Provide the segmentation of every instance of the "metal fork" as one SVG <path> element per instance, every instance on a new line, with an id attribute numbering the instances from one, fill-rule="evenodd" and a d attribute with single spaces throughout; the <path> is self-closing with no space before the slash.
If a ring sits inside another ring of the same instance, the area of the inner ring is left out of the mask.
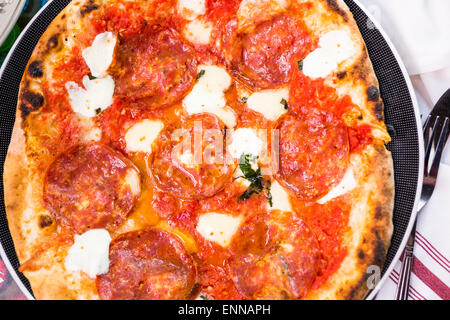
<path id="1" fill-rule="evenodd" d="M 421 211 L 422 209 L 430 199 L 435 189 L 441 159 L 444 148 L 450 134 L 450 88 L 440 99 L 428 117 L 423 127 L 425 150 L 425 162 L 423 187 L 419 204 L 418 211 Z M 416 227 L 417 220 L 416 220 L 405 248 L 403 262 L 398 285 L 396 299 L 399 300 L 408 300 L 409 288 L 410 277 L 413 265 L 413 250 L 415 241 Z"/>

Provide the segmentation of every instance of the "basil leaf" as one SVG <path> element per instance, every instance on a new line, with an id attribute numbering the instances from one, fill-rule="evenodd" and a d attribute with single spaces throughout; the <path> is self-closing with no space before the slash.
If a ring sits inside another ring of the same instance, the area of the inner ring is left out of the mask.
<path id="1" fill-rule="evenodd" d="M 98 116 L 101 112 L 102 111 L 101 108 L 99 108 L 95 109 L 96 116 L 97 114 Z"/>
<path id="2" fill-rule="evenodd" d="M 261 183 L 259 182 L 255 182 L 257 183 L 252 183 L 249 187 L 239 198 L 240 201 L 247 200 L 254 194 L 260 194 L 263 189 L 263 187 Z"/>
<path id="3" fill-rule="evenodd" d="M 251 158 L 251 154 L 242 154 L 240 158 L 240 160 L 239 165 L 240 169 L 244 175 L 244 179 L 245 178 L 249 180 L 257 176 L 257 171 L 254 170 L 251 165 L 250 161 L 252 160 Z"/>
<path id="4" fill-rule="evenodd" d="M 255 194 L 259 194 L 266 188 L 267 192 L 266 193 L 269 203 L 272 207 L 272 197 L 270 193 L 270 181 L 264 180 L 261 174 L 261 169 L 259 168 L 256 170 L 253 169 L 250 162 L 252 161 L 250 154 L 242 154 L 240 158 L 240 162 L 239 166 L 244 176 L 242 177 L 250 182 L 250 185 L 246 191 L 239 197 L 239 201 L 248 200 L 251 196 Z"/>
<path id="5" fill-rule="evenodd" d="M 273 200 L 271 192 L 271 182 L 268 180 L 266 180 L 266 197 L 269 203 L 270 207 L 273 207 Z"/>
<path id="6" fill-rule="evenodd" d="M 198 74 L 196 78 L 197 82 L 202 76 L 205 76 L 203 75 L 207 72 L 206 71 L 202 69 Z"/>
<path id="7" fill-rule="evenodd" d="M 302 71 L 303 69 L 303 60 L 300 60 L 296 63 L 298 63 L 298 67 L 299 71 Z"/>
<path id="8" fill-rule="evenodd" d="M 287 99 L 282 98 L 282 100 L 280 102 L 284 107 L 285 110 L 288 110 L 289 108 L 288 104 L 286 100 Z"/>
<path id="9" fill-rule="evenodd" d="M 90 80 L 93 80 L 98 79 L 90 74 L 88 76 Z"/>

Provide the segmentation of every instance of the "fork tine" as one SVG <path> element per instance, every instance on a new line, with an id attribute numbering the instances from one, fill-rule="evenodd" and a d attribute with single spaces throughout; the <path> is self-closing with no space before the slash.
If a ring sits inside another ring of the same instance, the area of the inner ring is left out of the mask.
<path id="1" fill-rule="evenodd" d="M 425 137 L 426 143 L 425 148 L 425 172 L 427 176 L 429 166 L 429 162 L 434 139 L 436 135 L 437 130 L 440 116 L 435 116 L 437 117 L 432 117 L 429 119 L 427 119 L 427 127 L 425 133 Z M 429 132 L 430 127 L 431 129 L 431 135 Z"/>
<path id="2" fill-rule="evenodd" d="M 444 125 L 442 126 L 442 130 L 439 136 L 439 140 L 437 145 L 435 154 L 430 172 L 430 175 L 434 177 L 438 177 L 437 176 L 442 155 L 448 136 L 450 124 L 450 120 L 449 118 L 445 118 Z"/>
<path id="3" fill-rule="evenodd" d="M 424 137 L 424 146 L 427 147 L 429 142 L 430 130 L 431 114 L 429 114 L 425 122 L 423 127 Z"/>

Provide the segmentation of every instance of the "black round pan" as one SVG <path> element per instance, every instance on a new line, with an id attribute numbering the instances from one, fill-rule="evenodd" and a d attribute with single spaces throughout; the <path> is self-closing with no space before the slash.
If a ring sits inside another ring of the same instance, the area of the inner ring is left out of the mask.
<path id="1" fill-rule="evenodd" d="M 393 155 L 395 175 L 395 186 L 394 233 L 381 280 L 376 288 L 368 295 L 369 299 L 373 298 L 377 291 L 389 274 L 398 260 L 404 247 L 416 213 L 416 209 L 422 186 L 423 158 L 423 142 L 421 130 L 420 118 L 413 90 L 404 66 L 397 52 L 383 30 L 370 18 L 370 14 L 355 0 L 345 0 L 353 13 L 365 41 L 377 76 L 380 84 L 381 94 L 385 104 L 386 121 L 393 141 L 387 146 Z M 21 34 L 0 70 L 0 150 L 1 172 L 3 176 L 3 167 L 15 118 L 18 91 L 22 75 L 32 52 L 40 37 L 59 12 L 66 7 L 70 0 L 53 0 L 43 7 Z M 19 264 L 12 239 L 9 230 L 4 205 L 3 180 L 0 181 L 0 253 L 14 279 L 27 297 L 33 298 L 31 288 L 27 280 L 18 270 Z"/>

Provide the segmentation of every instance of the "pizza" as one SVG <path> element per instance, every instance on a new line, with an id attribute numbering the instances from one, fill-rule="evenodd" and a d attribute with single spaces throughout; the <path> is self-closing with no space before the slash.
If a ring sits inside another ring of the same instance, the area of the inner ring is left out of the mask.
<path id="1" fill-rule="evenodd" d="M 369 291 L 372 271 L 383 266 L 391 238 L 394 191 L 392 156 L 385 146 L 390 140 L 384 120 L 384 107 L 369 55 L 353 16 L 342 0 L 74 0 L 53 20 L 37 44 L 24 73 L 19 92 L 16 121 L 4 171 L 5 200 L 9 225 L 23 273 L 29 280 L 36 299 L 363 299 Z"/>

